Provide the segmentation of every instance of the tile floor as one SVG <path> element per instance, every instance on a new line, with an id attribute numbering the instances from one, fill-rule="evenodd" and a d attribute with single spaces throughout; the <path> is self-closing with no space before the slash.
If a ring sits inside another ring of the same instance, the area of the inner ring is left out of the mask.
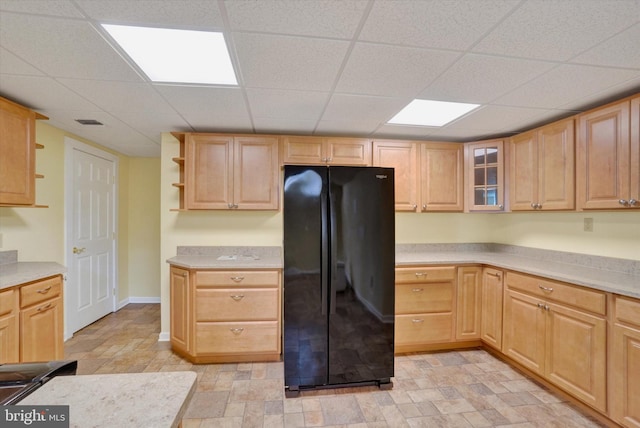
<path id="1" fill-rule="evenodd" d="M 183 420 L 183 428 L 228 427 L 338 427 L 366 428 L 391 427 L 597 427 L 602 426 L 581 413 L 573 406 L 482 350 L 470 350 L 396 356 L 394 387 L 389 391 L 381 391 L 374 387 L 336 389 L 302 393 L 298 398 L 285 399 L 283 389 L 283 366 L 282 362 L 203 365 L 193 365 L 171 352 L 169 343 L 157 341 L 160 328 L 160 306 L 156 304 L 129 304 L 124 308 L 79 331 L 65 345 L 66 358 L 79 360 L 78 374 L 169 371 L 192 370 L 198 373 L 198 387 Z"/>

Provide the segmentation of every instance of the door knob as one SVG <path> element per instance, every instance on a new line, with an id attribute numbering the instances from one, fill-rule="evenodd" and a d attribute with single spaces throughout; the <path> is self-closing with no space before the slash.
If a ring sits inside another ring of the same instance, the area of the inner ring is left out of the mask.
<path id="1" fill-rule="evenodd" d="M 76 254 L 80 254 L 85 251 L 86 248 L 84 247 L 81 248 L 73 247 L 73 253 Z"/>

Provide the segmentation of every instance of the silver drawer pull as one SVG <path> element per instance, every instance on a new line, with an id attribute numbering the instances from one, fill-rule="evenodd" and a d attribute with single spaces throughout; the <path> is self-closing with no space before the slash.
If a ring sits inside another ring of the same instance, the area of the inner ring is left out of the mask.
<path id="1" fill-rule="evenodd" d="M 49 309 L 51 306 L 52 305 L 51 302 L 46 305 L 38 308 L 37 311 L 43 311 Z"/>
<path id="2" fill-rule="evenodd" d="M 417 277 L 427 276 L 427 273 L 421 272 L 416 272 L 415 275 Z"/>
<path id="3" fill-rule="evenodd" d="M 240 282 L 245 279 L 244 278 L 244 277 L 238 276 L 236 276 L 229 278 L 235 282 Z"/>
<path id="4" fill-rule="evenodd" d="M 238 335 L 242 333 L 244 329 L 245 328 L 230 328 L 230 330 L 234 335 Z"/>
<path id="5" fill-rule="evenodd" d="M 244 295 L 240 294 L 238 295 L 231 295 L 230 297 L 235 301 L 239 301 L 244 298 Z"/>
<path id="6" fill-rule="evenodd" d="M 423 290 L 423 288 L 413 288 L 412 291 L 415 292 L 422 292 Z"/>
<path id="7" fill-rule="evenodd" d="M 37 293 L 41 294 L 45 294 L 49 292 L 52 287 L 53 286 L 49 286 L 44 289 L 38 290 L 37 289 Z"/>
<path id="8" fill-rule="evenodd" d="M 539 288 L 543 290 L 544 291 L 552 292 L 554 289 L 549 287 L 545 287 L 541 285 L 539 285 Z"/>
<path id="9" fill-rule="evenodd" d="M 412 319 L 412 322 L 417 324 L 418 323 L 423 323 L 424 321 L 424 319 Z"/>
<path id="10" fill-rule="evenodd" d="M 499 273 L 487 272 L 487 275 L 493 276 L 499 279 L 501 278 L 501 274 Z"/>

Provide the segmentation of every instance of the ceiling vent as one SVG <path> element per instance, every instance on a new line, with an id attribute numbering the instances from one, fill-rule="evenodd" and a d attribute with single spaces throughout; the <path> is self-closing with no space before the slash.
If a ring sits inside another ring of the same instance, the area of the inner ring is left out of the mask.
<path id="1" fill-rule="evenodd" d="M 102 125 L 104 124 L 94 119 L 76 119 L 76 123 L 77 122 L 83 125 Z"/>

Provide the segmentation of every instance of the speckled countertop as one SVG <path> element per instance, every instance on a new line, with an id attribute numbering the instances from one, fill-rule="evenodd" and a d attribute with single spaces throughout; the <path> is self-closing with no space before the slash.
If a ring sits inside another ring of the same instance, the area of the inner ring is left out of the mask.
<path id="1" fill-rule="evenodd" d="M 535 275 L 632 297 L 640 298 L 640 261 L 587 255 L 581 254 L 488 243 L 470 244 L 396 244 L 396 266 L 458 264 L 476 264 L 489 265 Z M 283 266 L 281 251 L 280 247 L 178 247 L 178 255 L 168 260 L 170 264 L 193 269 L 222 269 L 279 268 Z M 227 255 L 236 255 L 236 260 L 217 260 Z"/>
<path id="2" fill-rule="evenodd" d="M 126 427 L 147 428 L 178 427 L 196 388 L 196 373 L 191 371 L 176 372 L 138 373 L 91 375 L 63 376 L 54 378 L 21 401 L 18 405 L 69 405 L 70 427 L 87 428 Z"/>
<path id="3" fill-rule="evenodd" d="M 441 265 L 446 264 L 481 264 L 526 273 L 632 297 L 640 298 L 640 261 L 595 256 L 496 244 L 409 244 L 396 246 L 396 266 L 423 264 Z"/>
<path id="4" fill-rule="evenodd" d="M 0 290 L 17 285 L 22 284 L 52 276 L 65 273 L 67 268 L 55 262 L 17 262 L 17 251 L 13 250 L 11 251 L 4 251 L 0 252 Z"/>
<path id="5" fill-rule="evenodd" d="M 282 252 L 280 247 L 266 246 L 261 247 L 223 246 L 179 246 L 177 249 L 177 255 L 166 261 L 172 265 L 192 269 L 278 269 L 283 267 Z"/>

